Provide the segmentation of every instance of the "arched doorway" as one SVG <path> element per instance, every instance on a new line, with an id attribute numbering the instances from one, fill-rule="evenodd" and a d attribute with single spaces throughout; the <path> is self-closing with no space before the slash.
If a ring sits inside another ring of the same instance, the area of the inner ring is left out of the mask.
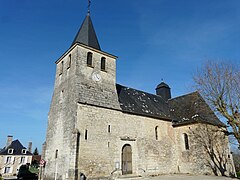
<path id="1" fill-rule="evenodd" d="M 131 145 L 127 144 L 123 146 L 122 151 L 122 173 L 123 175 L 128 174 L 132 174 L 132 150 Z"/>

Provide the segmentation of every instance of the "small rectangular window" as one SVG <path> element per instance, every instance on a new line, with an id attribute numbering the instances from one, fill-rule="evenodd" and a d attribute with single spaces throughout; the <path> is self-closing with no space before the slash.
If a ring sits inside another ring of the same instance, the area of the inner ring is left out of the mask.
<path id="1" fill-rule="evenodd" d="M 26 154 L 27 150 L 26 152 L 26 149 L 22 149 L 22 154 Z"/>
<path id="2" fill-rule="evenodd" d="M 107 58 L 103 57 L 101 59 L 101 70 L 104 71 L 106 70 L 106 59 Z"/>
<path id="3" fill-rule="evenodd" d="M 14 149 L 8 149 L 8 154 L 13 154 Z"/>
<path id="4" fill-rule="evenodd" d="M 89 139 L 88 138 L 88 133 L 87 135 L 88 131 L 89 130 L 85 130 L 85 140 Z"/>
<path id="5" fill-rule="evenodd" d="M 67 68 L 68 70 L 71 66 L 71 62 L 72 60 L 71 53 L 68 58 L 68 63 Z"/>
<path id="6" fill-rule="evenodd" d="M 63 71 L 64 62 L 62 60 L 60 64 L 59 67 L 60 65 L 59 70 L 59 76 L 62 75 Z"/>
<path id="7" fill-rule="evenodd" d="M 5 167 L 4 172 L 6 174 L 10 173 L 10 167 Z"/>
<path id="8" fill-rule="evenodd" d="M 112 132 L 111 131 L 111 127 L 112 126 L 108 125 L 108 133 Z"/>
<path id="9" fill-rule="evenodd" d="M 184 134 L 184 140 L 185 146 L 185 150 L 189 150 L 189 143 L 188 136 L 185 132 Z"/>
<path id="10" fill-rule="evenodd" d="M 58 157 L 58 150 L 56 150 L 55 153 L 55 159 L 59 158 Z"/>

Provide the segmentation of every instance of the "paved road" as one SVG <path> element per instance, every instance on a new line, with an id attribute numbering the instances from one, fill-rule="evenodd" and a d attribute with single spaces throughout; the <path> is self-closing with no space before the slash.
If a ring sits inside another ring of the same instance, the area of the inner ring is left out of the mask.
<path id="1" fill-rule="evenodd" d="M 212 176 L 205 176 L 199 175 L 201 176 L 184 175 L 161 175 L 163 176 L 153 177 L 137 178 L 121 178 L 121 180 L 130 180 L 128 179 L 135 180 L 238 180 L 240 179 L 226 177 Z"/>
<path id="2" fill-rule="evenodd" d="M 238 180 L 235 178 L 222 177 L 212 176 L 198 176 L 182 175 L 164 175 L 162 176 L 150 178 L 145 178 L 146 180 L 150 179 L 153 180 Z"/>
<path id="3" fill-rule="evenodd" d="M 183 175 L 161 175 L 163 176 L 154 177 L 138 178 L 119 178 L 119 180 L 123 179 L 126 180 L 238 180 L 240 179 L 233 178 L 212 176 L 199 176 Z M 4 180 L 14 180 L 18 178 L 15 177 L 12 177 L 8 178 L 4 178 Z"/>

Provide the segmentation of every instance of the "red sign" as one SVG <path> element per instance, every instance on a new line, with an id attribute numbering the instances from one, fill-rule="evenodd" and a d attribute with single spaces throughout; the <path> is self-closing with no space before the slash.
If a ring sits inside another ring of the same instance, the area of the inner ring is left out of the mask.
<path id="1" fill-rule="evenodd" d="M 45 165 L 46 161 L 43 159 L 40 160 L 40 165 L 43 166 Z"/>

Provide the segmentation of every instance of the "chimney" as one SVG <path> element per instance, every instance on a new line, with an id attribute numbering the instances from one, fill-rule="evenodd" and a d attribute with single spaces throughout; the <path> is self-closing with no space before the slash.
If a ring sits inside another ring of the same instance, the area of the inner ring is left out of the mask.
<path id="1" fill-rule="evenodd" d="M 165 101 L 169 101 L 167 100 L 171 99 L 171 92 L 170 88 L 166 83 L 162 82 L 156 87 L 156 93 L 157 95 L 162 97 Z"/>
<path id="2" fill-rule="evenodd" d="M 32 152 L 32 142 L 29 142 L 28 146 L 28 150 L 31 154 Z"/>
<path id="3" fill-rule="evenodd" d="M 6 149 L 7 148 L 11 145 L 13 138 L 13 136 L 9 135 L 7 137 Z"/>

